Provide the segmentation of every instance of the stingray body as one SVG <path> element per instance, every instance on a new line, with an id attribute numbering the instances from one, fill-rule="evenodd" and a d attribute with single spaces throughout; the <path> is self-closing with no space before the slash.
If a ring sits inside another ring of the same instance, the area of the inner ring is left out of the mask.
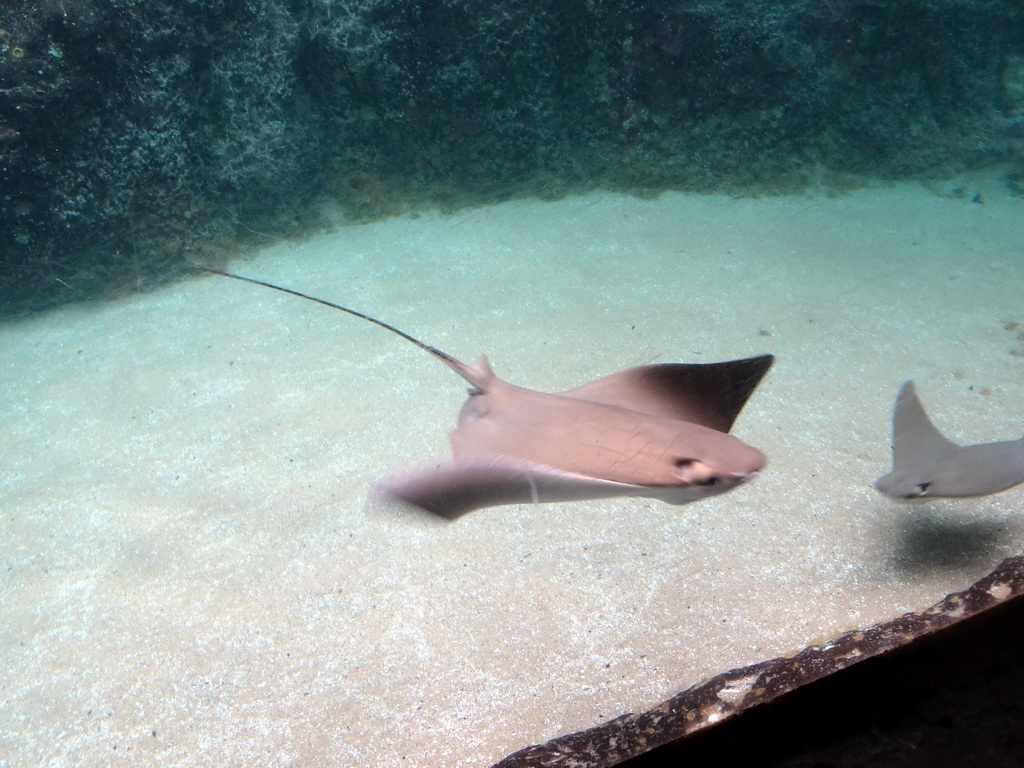
<path id="1" fill-rule="evenodd" d="M 774 360 L 768 355 L 714 364 L 662 364 L 629 368 L 562 393 L 544 393 L 513 385 L 496 377 L 485 355 L 470 366 L 370 316 L 293 290 L 217 270 L 206 271 L 268 287 L 333 307 L 384 327 L 436 356 L 472 385 L 452 436 L 453 462 L 388 481 L 380 489 L 383 495 L 451 519 L 477 509 L 511 503 L 568 501 L 620 496 L 647 496 L 678 505 L 722 493 L 752 479 L 767 461 L 762 453 L 728 433 L 736 417 Z"/>
<path id="2" fill-rule="evenodd" d="M 912 381 L 907 381 L 900 390 L 895 405 L 893 423 L 893 471 L 878 479 L 875 484 L 876 489 L 894 498 L 909 501 L 948 497 L 968 497 L 994 494 L 1024 482 L 1024 440 L 1009 441 L 960 446 L 943 436 L 928 417 L 917 395 Z"/>
<path id="3" fill-rule="evenodd" d="M 455 517 L 476 509 L 503 504 L 579 500 L 623 496 L 647 496 L 678 505 L 723 493 L 753 478 L 767 461 L 761 452 L 727 433 L 735 417 L 772 363 L 770 355 L 715 364 L 662 364 L 627 369 L 563 393 L 544 393 L 512 385 L 494 375 L 485 356 L 459 373 L 474 385 L 451 437 L 454 462 L 388 482 L 382 489 L 385 494 L 446 517 Z"/>

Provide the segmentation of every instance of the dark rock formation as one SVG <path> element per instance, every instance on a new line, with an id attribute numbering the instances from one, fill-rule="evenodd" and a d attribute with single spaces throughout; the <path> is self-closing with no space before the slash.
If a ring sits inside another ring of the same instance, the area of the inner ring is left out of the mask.
<path id="1" fill-rule="evenodd" d="M 1024 665 L 1018 642 L 1024 623 L 1024 555 L 1006 559 L 992 573 L 963 592 L 950 595 L 933 606 L 863 630 L 851 631 L 823 645 L 809 647 L 792 656 L 773 659 L 725 673 L 680 693 L 648 712 L 623 716 L 594 728 L 521 750 L 499 762 L 493 768 L 647 768 L 705 764 L 851 768 L 870 765 L 922 768 L 940 766 L 1016 766 L 1024 764 L 1024 741 L 1019 727 L 1024 710 L 1019 691 L 1024 679 Z"/>
<path id="2" fill-rule="evenodd" d="M 852 176 L 886 179 L 943 175 L 991 160 L 1017 158 L 1010 180 L 1019 189 L 1024 125 L 1024 17 L 1016 0 L 783 0 L 771 3 L 706 0 L 684 4 L 654 0 L 512 0 L 496 4 L 451 0 L 9 0 L 0 18 L 0 311 L 8 314 L 128 289 L 141 291 L 183 272 L 190 258 L 219 262 L 238 237 L 286 236 L 317 225 L 310 206 L 318 197 L 336 200 L 357 221 L 428 205 L 449 209 L 525 195 L 557 196 L 600 186 L 653 195 L 665 188 L 775 194 L 822 183 L 840 187 Z"/>

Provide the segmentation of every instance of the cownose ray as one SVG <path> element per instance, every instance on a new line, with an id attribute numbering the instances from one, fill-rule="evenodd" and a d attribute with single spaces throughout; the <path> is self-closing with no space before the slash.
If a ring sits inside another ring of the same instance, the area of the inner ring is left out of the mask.
<path id="1" fill-rule="evenodd" d="M 653 497 L 672 504 L 683 504 L 726 492 L 752 479 L 766 463 L 765 455 L 728 433 L 738 414 L 774 360 L 770 355 L 710 364 L 652 364 L 626 369 L 561 393 L 544 393 L 509 384 L 497 377 L 485 355 L 470 366 L 382 321 L 331 302 L 262 281 L 206 267 L 197 269 L 260 285 L 323 304 L 374 323 L 398 335 L 441 360 L 472 386 L 451 438 L 453 462 L 389 480 L 379 489 L 382 495 L 450 519 L 481 508 L 527 502 L 555 502 L 625 496 Z"/>
<path id="2" fill-rule="evenodd" d="M 906 381 L 896 399 L 893 421 L 893 470 L 876 481 L 875 488 L 896 499 L 911 501 L 935 498 L 984 496 L 1002 491 L 1024 482 L 1024 439 L 960 446 L 946 438 L 932 423 L 918 397 L 912 381 Z"/>

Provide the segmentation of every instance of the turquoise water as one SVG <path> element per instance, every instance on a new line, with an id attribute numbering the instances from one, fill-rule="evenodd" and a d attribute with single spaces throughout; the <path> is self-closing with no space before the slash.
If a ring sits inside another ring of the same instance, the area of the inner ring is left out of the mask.
<path id="1" fill-rule="evenodd" d="M 697 4 L 260 0 L 212 14 L 205 0 L 137 3 L 15 3 L 0 20 L 0 629 L 0 766 L 398 766 L 448 768 L 490 765 L 520 748 L 648 708 L 710 677 L 923 608 L 973 583 L 1022 546 L 1021 491 L 904 506 L 872 488 L 890 468 L 893 398 L 910 378 L 941 432 L 962 444 L 1019 439 L 1024 418 L 1024 170 L 1024 48 L 1019 7 L 1007 2 Z M 758 476 L 726 493 L 680 507 L 642 496 L 499 505 L 447 522 L 380 499 L 381 482 L 445 463 L 468 384 L 424 350 L 358 318 L 264 288 L 194 272 L 194 263 L 218 266 L 356 309 L 468 363 L 485 353 L 502 381 L 555 393 L 637 365 L 714 362 L 771 354 L 777 359 L 731 430 L 768 459 Z"/>

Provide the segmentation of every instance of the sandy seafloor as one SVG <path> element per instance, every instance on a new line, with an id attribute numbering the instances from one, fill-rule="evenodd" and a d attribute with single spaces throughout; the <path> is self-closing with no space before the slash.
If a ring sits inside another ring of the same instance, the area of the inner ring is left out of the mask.
<path id="1" fill-rule="evenodd" d="M 772 352 L 779 360 L 738 420 L 733 433 L 768 454 L 771 463 L 755 482 L 703 503 L 678 508 L 641 498 L 495 508 L 447 524 L 368 502 L 374 481 L 444 456 L 466 384 L 432 357 L 379 328 L 315 304 L 222 278 L 206 277 L 111 303 L 75 306 L 0 327 L 2 528 L 0 532 L 0 766 L 486 766 L 518 748 L 645 708 L 720 671 L 794 651 L 834 634 L 919 609 L 981 577 L 1024 542 L 1024 490 L 978 500 L 907 506 L 888 501 L 870 487 L 888 469 L 891 408 L 899 384 L 912 377 L 935 421 L 955 439 L 974 442 L 1020 438 L 1024 419 L 1024 203 L 981 178 L 958 200 L 912 184 L 846 195 L 755 199 L 667 194 L 652 202 L 603 192 L 552 203 L 532 200 L 340 229 L 302 243 L 274 243 L 234 269 L 370 312 L 466 361 L 486 351 L 502 378 L 540 390 L 561 390 L 628 366 L 652 362 L 707 362 Z"/>

